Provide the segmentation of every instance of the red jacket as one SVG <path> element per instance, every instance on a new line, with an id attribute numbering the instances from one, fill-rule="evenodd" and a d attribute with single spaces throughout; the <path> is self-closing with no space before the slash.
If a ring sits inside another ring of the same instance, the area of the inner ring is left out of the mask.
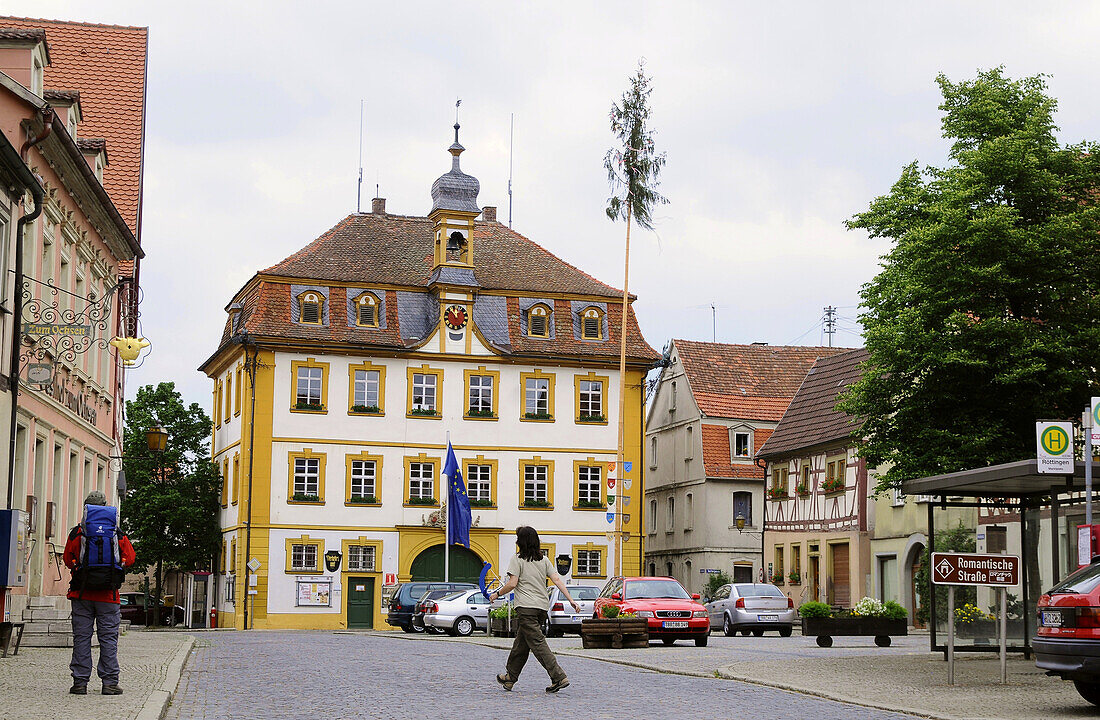
<path id="1" fill-rule="evenodd" d="M 118 590 L 81 590 L 70 587 L 67 597 L 71 599 L 79 599 L 102 602 L 119 603 L 120 599 Z M 70 570 L 74 570 L 80 562 L 80 537 L 82 533 L 79 524 L 71 532 L 65 547 L 63 558 L 65 564 Z M 123 567 L 130 567 L 135 563 L 136 555 L 131 543 L 126 535 L 119 533 L 119 548 Z"/>

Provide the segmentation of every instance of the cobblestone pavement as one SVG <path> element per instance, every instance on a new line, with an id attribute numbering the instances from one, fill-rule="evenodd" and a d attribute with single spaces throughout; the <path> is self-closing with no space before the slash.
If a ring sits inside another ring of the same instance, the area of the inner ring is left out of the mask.
<path id="1" fill-rule="evenodd" d="M 0 720 L 126 720 L 135 718 L 150 694 L 164 682 L 167 665 L 190 637 L 178 632 L 148 632 L 131 630 L 119 638 L 120 686 L 126 691 L 121 696 L 101 696 L 100 683 L 93 666 L 93 675 L 87 696 L 69 695 L 68 690 L 72 682 L 68 667 L 71 659 L 71 648 L 20 648 L 18 655 L 0 659 Z M 98 648 L 92 648 L 93 662 L 98 661 Z"/>
<path id="2" fill-rule="evenodd" d="M 1096 717 L 1099 710 L 1081 699 L 1070 683 L 1046 676 L 1032 661 L 1010 653 L 1008 661 L 1008 685 L 999 684 L 999 662 L 994 654 L 958 653 L 955 686 L 947 685 L 947 667 L 941 653 L 930 653 L 927 633 L 894 638 L 891 648 L 876 648 L 871 638 L 837 637 L 833 648 L 818 648 L 814 639 L 796 634 L 786 639 L 771 633 L 761 638 L 712 635 L 707 648 L 697 648 L 685 641 L 668 648 L 654 642 L 648 649 L 584 650 L 576 635 L 550 640 L 551 647 L 559 654 L 597 658 L 663 671 L 738 679 L 861 704 L 940 718 L 1019 720 Z M 442 642 L 473 642 L 508 648 L 512 640 L 479 635 L 463 640 L 441 636 L 424 636 L 424 640 Z"/>
<path id="3" fill-rule="evenodd" d="M 315 718 L 385 718 L 503 717 L 520 718 L 637 718 L 690 717 L 694 720 L 734 717 L 747 714 L 770 720 L 825 718 L 840 720 L 903 720 L 907 716 L 736 681 L 665 674 L 578 657 L 560 658 L 572 685 L 555 696 L 543 692 L 549 678 L 532 657 L 512 693 L 505 692 L 492 678 L 502 670 L 506 655 L 501 649 L 463 641 L 436 642 L 384 634 L 255 631 L 247 633 L 210 633 L 200 634 L 166 718 L 170 720 L 193 720 Z"/>

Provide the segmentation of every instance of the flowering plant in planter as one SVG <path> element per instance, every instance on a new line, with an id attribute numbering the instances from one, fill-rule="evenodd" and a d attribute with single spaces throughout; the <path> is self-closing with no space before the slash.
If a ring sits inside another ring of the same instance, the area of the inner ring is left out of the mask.
<path id="1" fill-rule="evenodd" d="M 364 414 L 380 414 L 381 412 L 380 408 L 376 405 L 354 405 L 350 408 L 353 413 Z"/>
<path id="2" fill-rule="evenodd" d="M 772 583 L 777 585 L 782 584 L 784 580 L 784 576 L 782 572 L 774 572 L 771 577 Z"/>
<path id="3" fill-rule="evenodd" d="M 976 606 L 970 603 L 966 603 L 961 607 L 955 609 L 956 624 L 968 624 L 980 620 L 992 620 L 996 619 L 994 615 L 986 613 Z"/>
<path id="4" fill-rule="evenodd" d="M 800 496 L 806 496 L 812 493 L 809 487 L 806 483 L 799 483 L 796 487 L 796 493 Z"/>
<path id="5" fill-rule="evenodd" d="M 801 578 L 799 571 L 795 570 L 796 571 L 792 571 L 787 575 L 791 585 L 796 585 L 800 584 Z"/>
<path id="6" fill-rule="evenodd" d="M 601 616 L 605 618 L 612 619 L 619 617 L 621 612 L 620 607 L 613 605 L 605 605 L 601 607 L 600 612 Z"/>
<path id="7" fill-rule="evenodd" d="M 767 488 L 767 495 L 769 499 L 776 499 L 789 497 L 786 488 L 775 486 Z"/>
<path id="8" fill-rule="evenodd" d="M 844 478 L 829 478 L 824 481 L 821 486 L 822 492 L 827 493 L 836 492 L 845 489 L 845 483 Z"/>

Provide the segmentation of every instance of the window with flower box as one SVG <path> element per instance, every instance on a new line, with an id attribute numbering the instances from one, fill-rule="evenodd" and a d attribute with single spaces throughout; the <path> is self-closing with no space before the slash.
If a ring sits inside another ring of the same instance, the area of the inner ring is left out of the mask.
<path id="1" fill-rule="evenodd" d="M 773 466 L 772 471 L 772 481 L 768 489 L 767 494 L 770 499 L 783 498 L 788 497 L 788 490 L 789 468 L 785 466 L 781 467 L 777 466 Z"/>
<path id="2" fill-rule="evenodd" d="M 292 361 L 292 375 L 294 379 L 294 403 L 290 409 L 294 412 L 325 412 L 327 404 L 327 378 L 329 363 L 318 362 L 311 357 L 304 361 Z"/>
<path id="3" fill-rule="evenodd" d="M 377 496 L 377 477 L 376 472 L 377 460 L 351 459 L 349 466 L 348 504 L 375 504 L 379 502 Z"/>
<path id="4" fill-rule="evenodd" d="M 536 370 L 530 373 L 521 373 L 521 381 L 524 393 L 524 405 L 521 420 L 528 421 L 541 421 L 548 422 L 553 421 L 555 400 L 554 399 L 554 375 Z"/>
<path id="5" fill-rule="evenodd" d="M 553 461 L 545 461 L 537 457 L 520 461 L 520 507 L 527 509 L 551 509 L 553 505 Z"/>
<path id="6" fill-rule="evenodd" d="M 415 457 L 406 457 L 404 461 L 405 467 L 405 506 L 437 506 L 439 502 L 437 493 L 438 487 L 436 480 L 439 474 L 439 458 L 430 458 L 422 453 Z"/>
<path id="7" fill-rule="evenodd" d="M 385 368 L 367 363 L 349 366 L 349 375 L 351 396 L 349 406 L 349 412 L 353 414 L 381 415 L 384 413 L 383 404 Z"/>
<path id="8" fill-rule="evenodd" d="M 606 414 L 605 395 L 609 379 L 605 376 L 598 376 L 591 372 L 583 376 L 579 375 L 575 376 L 575 402 L 577 410 L 576 423 L 593 423 L 606 424 L 607 420 Z"/>
<path id="9" fill-rule="evenodd" d="M 494 472 L 494 466 L 487 463 L 467 462 L 464 476 L 466 481 L 468 498 L 472 507 L 490 507 L 494 505 L 492 489 Z"/>
<path id="10" fill-rule="evenodd" d="M 492 371 L 482 366 L 474 370 L 468 370 L 464 371 L 467 402 L 464 417 L 468 419 L 496 420 L 497 416 L 498 387 L 500 380 L 500 371 Z"/>
<path id="11" fill-rule="evenodd" d="M 575 461 L 575 476 L 576 484 L 575 493 L 577 510 L 589 508 L 601 509 L 605 508 L 602 489 L 603 467 L 595 463 L 595 458 L 590 458 L 586 461 Z"/>
<path id="12" fill-rule="evenodd" d="M 442 415 L 442 397 L 440 391 L 443 385 L 443 369 L 433 369 L 426 365 L 422 365 L 418 368 L 408 368 L 408 397 L 407 416 L 439 419 Z"/>

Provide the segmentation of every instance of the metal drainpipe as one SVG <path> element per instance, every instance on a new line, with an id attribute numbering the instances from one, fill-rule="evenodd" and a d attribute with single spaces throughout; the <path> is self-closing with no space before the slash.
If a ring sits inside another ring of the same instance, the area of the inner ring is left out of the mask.
<path id="1" fill-rule="evenodd" d="M 258 362 L 258 348 L 253 343 L 253 356 L 250 364 L 248 357 L 248 347 L 249 337 L 246 333 L 242 340 L 246 354 L 245 368 L 249 375 L 250 383 L 250 412 L 248 484 L 248 507 L 245 526 L 246 532 L 245 552 L 246 564 L 246 582 L 251 570 L 247 565 L 250 560 L 250 548 L 253 494 L 253 471 L 254 461 L 255 407 L 256 373 Z M 249 629 L 248 592 L 249 585 L 245 582 L 245 596 L 243 600 L 244 612 L 244 630 Z"/>
<path id="2" fill-rule="evenodd" d="M 13 327 L 10 372 L 9 376 L 11 397 L 7 505 L 9 509 L 13 507 L 14 495 L 16 444 L 16 434 L 18 410 L 17 405 L 20 373 L 19 362 L 22 332 L 20 327 L 23 304 L 22 284 L 24 279 L 23 272 L 23 236 L 25 226 L 40 216 L 43 208 L 44 194 L 41 188 L 32 188 L 31 190 L 35 205 L 34 211 L 28 215 L 24 214 L 17 222 L 15 249 L 15 286 L 13 294 Z M 20 151 L 20 156 L 25 164 L 30 149 L 44 140 L 51 134 L 54 115 L 52 110 L 41 110 L 40 114 L 44 125 L 43 131 L 36 137 L 25 142 Z"/>

